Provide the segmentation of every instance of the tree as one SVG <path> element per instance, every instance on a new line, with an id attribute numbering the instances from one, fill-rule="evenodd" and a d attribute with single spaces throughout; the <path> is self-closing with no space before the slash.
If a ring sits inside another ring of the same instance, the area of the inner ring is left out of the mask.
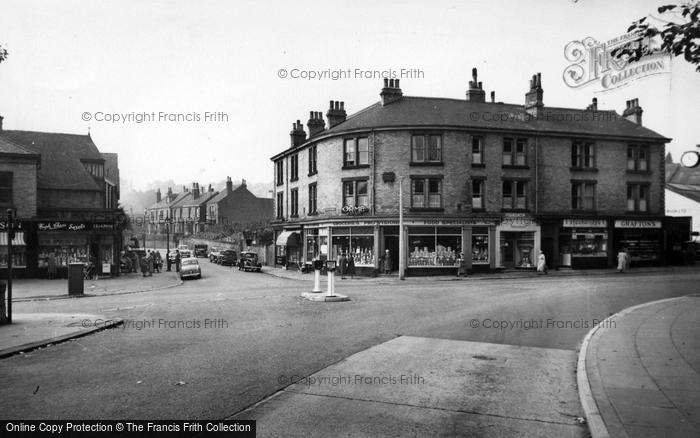
<path id="1" fill-rule="evenodd" d="M 675 56 L 683 56 L 687 62 L 697 66 L 696 71 L 700 72 L 700 0 L 676 5 L 672 4 L 661 6 L 657 9 L 659 14 L 669 20 L 657 19 L 665 24 L 659 27 L 646 21 L 648 17 L 644 17 L 632 23 L 626 32 L 631 32 L 638 36 L 640 42 L 659 38 L 661 51 L 667 52 Z M 643 57 L 656 52 L 649 44 L 639 43 L 613 50 L 612 55 L 618 58 L 625 58 L 629 61 L 637 61 Z"/>
<path id="2" fill-rule="evenodd" d="M 6 59 L 9 54 L 7 50 L 1 45 L 0 46 L 0 63 L 6 60 Z"/>

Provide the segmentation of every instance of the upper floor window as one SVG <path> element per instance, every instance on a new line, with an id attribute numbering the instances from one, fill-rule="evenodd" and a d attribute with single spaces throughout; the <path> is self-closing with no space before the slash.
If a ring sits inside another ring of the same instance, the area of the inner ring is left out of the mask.
<path id="1" fill-rule="evenodd" d="M 649 147 L 645 145 L 628 145 L 627 156 L 627 169 L 633 171 L 649 171 Z"/>
<path id="2" fill-rule="evenodd" d="M 627 211 L 634 212 L 647 212 L 649 207 L 649 184 L 628 184 L 627 189 Z"/>
<path id="3" fill-rule="evenodd" d="M 317 184 L 313 183 L 308 186 L 308 214 L 312 215 L 317 213 Z"/>
<path id="4" fill-rule="evenodd" d="M 590 211 L 595 210 L 595 182 L 580 182 L 572 182 L 572 210 L 585 210 Z"/>
<path id="5" fill-rule="evenodd" d="M 478 179 L 474 179 L 472 182 L 472 209 L 484 209 L 484 194 L 485 180 Z"/>
<path id="6" fill-rule="evenodd" d="M 572 144 L 572 167 L 577 168 L 595 168 L 595 148 L 593 142 L 581 141 L 574 141 Z"/>
<path id="7" fill-rule="evenodd" d="M 284 183 L 284 161 L 285 160 L 281 159 L 276 162 L 276 185 L 283 185 Z"/>
<path id="8" fill-rule="evenodd" d="M 368 180 L 355 180 L 351 181 L 343 181 L 343 206 L 369 206 L 368 189 Z"/>
<path id="9" fill-rule="evenodd" d="M 86 169 L 93 177 L 97 177 L 100 178 L 104 176 L 104 165 L 100 163 L 85 162 L 83 163 Z"/>
<path id="10" fill-rule="evenodd" d="M 442 136 L 437 134 L 428 134 L 424 135 L 413 135 L 411 143 L 411 163 L 442 163 L 443 158 L 442 149 Z"/>
<path id="11" fill-rule="evenodd" d="M 290 157 L 290 181 L 297 181 L 298 179 L 298 154 L 295 154 Z"/>
<path id="12" fill-rule="evenodd" d="M 298 217 L 298 188 L 297 188 L 290 190 L 290 216 L 293 217 Z"/>
<path id="13" fill-rule="evenodd" d="M 527 139 L 519 138 L 520 139 L 504 138 L 503 145 L 503 157 L 502 164 L 505 166 L 527 166 Z"/>
<path id="14" fill-rule="evenodd" d="M 519 180 L 503 180 L 502 193 L 503 198 L 502 209 L 515 209 L 522 210 L 527 209 L 527 198 L 526 194 L 527 182 Z"/>
<path id="15" fill-rule="evenodd" d="M 0 172 L 0 203 L 5 204 L 12 204 L 13 201 L 12 197 L 13 181 L 13 172 Z"/>
<path id="16" fill-rule="evenodd" d="M 361 138 L 345 139 L 344 142 L 344 160 L 343 167 L 353 167 L 369 165 L 369 149 L 368 140 L 365 136 Z"/>
<path id="17" fill-rule="evenodd" d="M 308 165 L 309 170 L 308 174 L 309 176 L 313 175 L 317 173 L 317 146 L 315 145 L 309 148 Z"/>
<path id="18" fill-rule="evenodd" d="M 442 208 L 442 178 L 423 178 L 413 177 L 411 180 L 411 208 Z"/>
<path id="19" fill-rule="evenodd" d="M 278 194 L 277 192 L 277 197 L 276 208 L 277 212 L 276 216 L 278 220 L 284 218 L 283 192 L 280 192 Z"/>
<path id="20" fill-rule="evenodd" d="M 483 137 L 478 136 L 474 136 L 472 139 L 472 165 L 484 165 L 484 141 Z"/>

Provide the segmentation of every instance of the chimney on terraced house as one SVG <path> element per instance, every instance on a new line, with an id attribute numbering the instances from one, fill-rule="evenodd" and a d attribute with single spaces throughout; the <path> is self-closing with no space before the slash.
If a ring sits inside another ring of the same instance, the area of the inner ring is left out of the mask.
<path id="1" fill-rule="evenodd" d="M 306 133 L 302 125 L 298 119 L 295 124 L 293 122 L 293 128 L 290 133 L 291 147 L 296 147 L 302 144 L 306 141 Z"/>
<path id="2" fill-rule="evenodd" d="M 384 85 L 380 93 L 381 101 L 382 106 L 385 106 L 402 98 L 402 91 L 400 88 L 399 79 L 388 79 L 384 78 Z"/>
<path id="3" fill-rule="evenodd" d="M 310 111 L 310 117 L 307 123 L 308 128 L 309 132 L 309 138 L 314 136 L 321 132 L 325 129 L 325 123 L 322 112 Z"/>
<path id="4" fill-rule="evenodd" d="M 156 194 L 156 203 L 160 203 L 162 199 L 161 197 L 161 193 L 160 188 L 158 188 Z"/>
<path id="5" fill-rule="evenodd" d="M 192 191 L 193 199 L 197 199 L 199 196 L 199 187 L 198 183 L 194 182 L 193 184 L 192 182 Z"/>
<path id="6" fill-rule="evenodd" d="M 327 120 L 328 118 L 329 129 L 345 121 L 347 116 L 346 112 L 344 108 L 344 102 L 340 101 L 330 101 L 329 108 L 326 114 Z"/>
<path id="7" fill-rule="evenodd" d="M 637 98 L 630 100 L 626 101 L 626 108 L 621 115 L 628 120 L 633 122 L 641 126 L 642 124 L 642 117 L 643 109 L 639 106 L 638 99 Z"/>
<path id="8" fill-rule="evenodd" d="M 541 84 L 541 73 L 534 74 L 530 82 L 530 90 L 526 93 L 525 100 L 525 109 L 527 113 L 537 118 L 543 110 L 543 90 Z"/>
<path id="9" fill-rule="evenodd" d="M 227 177 L 226 184 L 226 191 L 227 193 L 231 193 L 233 189 L 232 186 L 232 181 L 230 177 Z"/>
<path id="10" fill-rule="evenodd" d="M 476 68 L 472 68 L 472 81 L 469 81 L 469 88 L 466 93 L 466 100 L 472 102 L 477 102 L 481 103 L 485 102 L 485 92 L 483 89 L 482 82 L 477 81 L 478 73 Z"/>

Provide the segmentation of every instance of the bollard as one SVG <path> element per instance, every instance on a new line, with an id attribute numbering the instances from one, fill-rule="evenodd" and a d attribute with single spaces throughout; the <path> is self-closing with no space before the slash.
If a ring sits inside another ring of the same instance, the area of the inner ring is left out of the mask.
<path id="1" fill-rule="evenodd" d="M 331 297 L 335 296 L 334 291 L 334 270 L 329 270 L 328 273 L 328 280 L 327 297 Z"/>
<path id="2" fill-rule="evenodd" d="M 314 272 L 314 286 L 312 292 L 317 293 L 323 292 L 322 291 L 320 287 L 321 270 L 319 269 L 315 269 Z"/>

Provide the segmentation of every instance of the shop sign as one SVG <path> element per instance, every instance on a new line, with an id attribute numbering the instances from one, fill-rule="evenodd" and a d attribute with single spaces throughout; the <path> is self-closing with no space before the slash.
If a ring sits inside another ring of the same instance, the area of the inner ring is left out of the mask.
<path id="1" fill-rule="evenodd" d="M 369 212 L 369 208 L 368 207 L 364 205 L 354 206 L 348 205 L 344 205 L 341 210 L 342 214 L 354 216 L 357 215 L 365 214 Z"/>
<path id="2" fill-rule="evenodd" d="M 603 219 L 599 220 L 595 219 L 564 219 L 562 226 L 566 228 L 603 228 L 607 227 L 607 221 Z"/>
<path id="3" fill-rule="evenodd" d="M 96 230 L 110 231 L 114 230 L 114 224 L 110 223 L 97 223 L 93 224 L 93 229 Z"/>
<path id="4" fill-rule="evenodd" d="M 505 213 L 502 223 L 504 225 L 521 228 L 536 225 L 531 217 L 524 213 Z"/>
<path id="5" fill-rule="evenodd" d="M 7 221 L 0 221 L 0 231 L 6 231 L 9 227 Z M 22 222 L 16 222 L 14 228 L 17 230 L 22 230 Z"/>
<path id="6" fill-rule="evenodd" d="M 110 231 L 114 230 L 114 223 L 100 223 L 78 222 L 56 221 L 51 222 L 38 222 L 38 231 L 72 231 L 105 230 Z"/>
<path id="7" fill-rule="evenodd" d="M 655 228 L 660 229 L 662 226 L 661 221 L 653 220 L 630 220 L 624 219 L 626 220 L 615 220 L 615 228 Z"/>
<path id="8" fill-rule="evenodd" d="M 474 219 L 464 218 L 466 219 L 422 219 L 418 220 L 412 219 L 407 219 L 402 222 L 406 226 L 419 226 L 423 225 L 442 226 L 450 225 L 451 226 L 469 225 L 476 226 L 495 226 L 496 220 Z M 337 221 L 324 223 L 320 226 L 388 226 L 399 226 L 399 219 L 378 219 L 372 220 L 368 219 L 367 220 Z"/>

